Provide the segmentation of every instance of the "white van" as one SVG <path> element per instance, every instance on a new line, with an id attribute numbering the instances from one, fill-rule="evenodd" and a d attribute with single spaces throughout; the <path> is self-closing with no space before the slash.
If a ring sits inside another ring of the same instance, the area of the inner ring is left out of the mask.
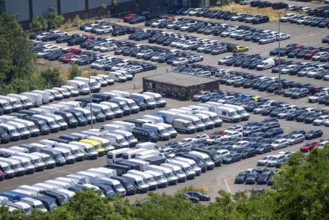
<path id="1" fill-rule="evenodd" d="M 127 77 L 123 74 L 119 72 L 109 72 L 108 77 L 109 75 L 110 79 L 114 80 L 116 82 L 125 82 L 127 81 Z"/>
<path id="2" fill-rule="evenodd" d="M 42 95 L 42 102 L 43 104 L 47 104 L 52 101 L 54 100 L 54 98 L 48 91 L 42 90 L 34 90 L 30 92 L 33 93 L 34 93 Z"/>
<path id="3" fill-rule="evenodd" d="M 53 132 L 54 133 L 59 131 L 60 129 L 60 127 L 57 122 L 54 118 L 43 115 L 38 115 L 36 114 L 32 116 L 40 119 L 46 120 L 48 125 L 50 128 L 51 132 Z"/>
<path id="4" fill-rule="evenodd" d="M 14 97 L 8 96 L 4 96 L 0 95 L 0 98 L 8 101 L 11 106 L 13 107 L 13 111 L 18 111 L 22 109 L 23 107 L 22 102 L 21 104 L 20 99 Z"/>
<path id="5" fill-rule="evenodd" d="M 117 148 L 122 148 L 129 147 L 130 145 L 128 141 L 126 140 L 124 136 L 113 133 L 111 133 L 105 132 L 107 133 L 102 133 L 101 137 L 108 139 L 113 146 Z"/>
<path id="6" fill-rule="evenodd" d="M 26 171 L 26 174 L 31 174 L 35 172 L 35 167 L 32 161 L 29 159 L 28 158 L 17 155 L 13 155 L 15 156 L 11 156 L 10 158 L 20 161 L 22 165 L 23 165 Z"/>
<path id="7" fill-rule="evenodd" d="M 130 147 L 135 147 L 137 145 L 138 141 L 133 135 L 131 132 L 126 131 L 119 129 L 115 130 L 109 132 L 111 133 L 121 135 L 128 141 Z"/>
<path id="8" fill-rule="evenodd" d="M 107 163 L 115 163 L 120 161 L 123 160 L 123 153 L 124 153 L 130 150 L 129 148 L 120 148 L 122 149 L 118 149 L 111 151 L 107 152 Z"/>
<path id="9" fill-rule="evenodd" d="M 75 163 L 76 159 L 74 155 L 72 154 L 70 150 L 65 149 L 58 147 L 54 147 L 53 149 L 61 152 L 66 161 L 66 165 L 67 164 Z"/>
<path id="10" fill-rule="evenodd" d="M 50 155 L 38 152 L 34 152 L 30 154 L 33 155 L 40 157 L 44 163 L 46 167 L 46 168 L 50 169 L 56 167 L 56 163 L 55 161 Z"/>
<path id="11" fill-rule="evenodd" d="M 174 185 L 177 184 L 178 179 L 177 176 L 176 177 L 174 173 L 171 169 L 164 167 L 155 165 L 151 165 L 149 166 L 148 166 L 147 170 L 153 170 L 151 171 L 161 172 L 167 179 L 170 185 Z"/>
<path id="12" fill-rule="evenodd" d="M 149 190 L 155 190 L 158 188 L 158 184 L 157 181 L 154 176 L 148 173 L 136 170 L 130 170 L 126 173 L 136 175 L 142 177 L 149 186 Z"/>
<path id="13" fill-rule="evenodd" d="M 195 151 L 191 150 L 193 151 L 188 152 L 188 154 L 194 155 L 202 158 L 203 159 L 207 166 L 207 170 L 209 170 L 214 169 L 215 165 L 213 161 L 211 159 L 207 154 L 201 152 Z"/>
<path id="14" fill-rule="evenodd" d="M 25 125 L 28 129 L 32 137 L 35 137 L 40 135 L 40 131 L 38 127 L 31 121 L 22 119 L 14 119 L 13 122 L 17 122 Z"/>
<path id="15" fill-rule="evenodd" d="M 235 109 L 241 116 L 241 119 L 244 120 L 248 120 L 250 118 L 250 114 L 242 107 L 237 105 L 225 104 L 222 105 L 224 106 Z"/>
<path id="16" fill-rule="evenodd" d="M 62 100 L 64 98 L 63 94 L 61 94 L 58 90 L 50 89 L 46 89 L 45 91 L 49 92 L 53 97 L 54 95 L 54 100 Z"/>
<path id="17" fill-rule="evenodd" d="M 182 169 L 185 173 L 187 177 L 187 179 L 194 179 L 196 175 L 196 173 L 190 165 L 186 162 L 178 160 L 173 159 L 169 161 L 168 162 L 168 163 L 176 165 L 181 167 Z"/>
<path id="18" fill-rule="evenodd" d="M 98 76 L 90 76 L 90 78 L 96 80 L 102 87 L 106 87 L 108 84 L 106 80 L 102 77 Z"/>
<path id="19" fill-rule="evenodd" d="M 43 114 L 46 116 L 54 119 L 60 127 L 60 130 L 66 130 L 68 129 L 68 125 L 64 119 L 60 115 L 54 114 Z"/>
<path id="20" fill-rule="evenodd" d="M 144 119 L 149 121 L 153 124 L 164 123 L 164 122 L 163 118 L 157 116 L 151 115 L 144 115 L 140 117 L 142 118 L 140 119 Z"/>
<path id="21" fill-rule="evenodd" d="M 62 143 L 59 143 L 55 144 L 55 147 L 58 148 L 62 148 L 70 151 L 72 155 L 74 155 L 76 161 L 83 161 L 85 158 L 85 154 L 81 151 L 79 147 L 74 145 Z"/>
<path id="22" fill-rule="evenodd" d="M 87 84 L 87 86 L 88 84 L 92 92 L 99 92 L 101 88 L 101 86 L 96 80 L 91 78 L 91 79 L 84 77 L 74 77 L 73 80 L 75 80 L 83 82 Z"/>
<path id="23" fill-rule="evenodd" d="M 28 158 L 29 159 L 32 161 L 36 169 L 36 171 L 43 171 L 45 168 L 45 164 L 42 159 L 42 158 L 32 153 L 31 154 L 23 153 L 17 153 L 17 155 Z"/>
<path id="24" fill-rule="evenodd" d="M 67 83 L 68 86 L 72 86 L 72 87 L 77 89 L 79 91 L 80 95 L 86 95 L 90 93 L 90 89 L 88 85 L 89 84 L 81 81 L 75 80 L 68 80 Z"/>
<path id="25" fill-rule="evenodd" d="M 13 97 L 19 99 L 22 104 L 24 109 L 29 109 L 33 107 L 34 106 L 31 101 L 27 96 L 23 95 L 13 94 L 11 93 L 6 95 L 9 97 Z"/>
<path id="26" fill-rule="evenodd" d="M 41 94 L 33 93 L 29 92 L 25 92 L 20 94 L 23 95 L 29 98 L 30 101 L 32 102 L 33 106 L 37 107 L 42 105 L 43 103 L 42 97 L 43 98 Z"/>
<path id="27" fill-rule="evenodd" d="M 220 119 L 218 115 L 216 113 L 209 111 L 205 111 L 203 110 L 198 112 L 202 114 L 208 115 L 215 124 L 215 127 L 218 127 L 222 125 L 223 123 L 222 119 Z"/>
<path id="28" fill-rule="evenodd" d="M 256 67 L 257 70 L 262 70 L 269 69 L 275 66 L 275 60 L 272 58 L 268 58 L 268 59 L 261 61 Z"/>
<path id="29" fill-rule="evenodd" d="M 143 171 L 147 170 L 147 167 L 150 165 L 149 162 L 139 159 L 130 159 L 127 161 L 135 162 L 133 163 L 139 164 L 140 170 Z M 143 153 L 142 151 L 141 153 Z"/>
<path id="30" fill-rule="evenodd" d="M 108 85 L 113 85 L 114 84 L 114 80 L 109 77 L 108 75 L 102 74 L 98 74 L 97 76 L 101 77 L 107 81 Z"/>
<path id="31" fill-rule="evenodd" d="M 5 178 L 11 178 L 16 176 L 16 173 L 12 166 L 9 163 L 0 161 L 0 170 L 5 174 Z"/>
<path id="32" fill-rule="evenodd" d="M 112 124 L 118 126 L 123 130 L 130 132 L 132 132 L 133 128 L 135 128 L 135 124 L 128 122 L 119 121 L 116 121 L 112 122 Z"/>
<path id="33" fill-rule="evenodd" d="M 160 172 L 155 171 L 151 170 L 147 170 L 143 172 L 143 173 L 152 175 L 157 182 L 159 188 L 164 188 L 168 186 L 168 181 L 164 175 Z"/>
<path id="34" fill-rule="evenodd" d="M 171 169 L 177 177 L 178 178 L 178 182 L 185 182 L 187 178 L 186 174 L 185 173 L 180 166 L 170 163 L 163 163 L 159 166 L 164 167 Z"/>
<path id="35" fill-rule="evenodd" d="M 121 100 L 126 102 L 131 109 L 132 113 L 138 113 L 140 110 L 139 106 L 138 106 L 134 100 L 128 98 L 120 97 L 116 97 L 117 100 Z"/>
<path id="36" fill-rule="evenodd" d="M 30 138 L 31 134 L 27 126 L 24 124 L 17 122 L 13 121 L 9 121 L 5 123 L 13 126 L 17 129 L 21 136 L 21 139 L 26 139 Z"/>
<path id="37" fill-rule="evenodd" d="M 137 154 L 141 152 L 145 151 L 148 149 L 139 148 L 137 149 L 130 149 L 124 152 L 122 158 L 126 160 L 136 158 Z"/>
<path id="38" fill-rule="evenodd" d="M 200 175 L 202 171 L 200 167 L 198 166 L 194 160 L 188 158 L 182 157 L 175 157 L 174 160 L 176 160 L 184 162 L 189 164 L 195 172 L 198 177 Z"/>
<path id="39" fill-rule="evenodd" d="M 56 91 L 63 96 L 64 100 L 66 98 L 70 98 L 71 96 L 71 94 L 69 90 L 65 88 L 58 87 L 54 87 L 51 89 Z"/>
<path id="40" fill-rule="evenodd" d="M 156 124 L 165 128 L 167 132 L 169 132 L 171 138 L 175 138 L 177 136 L 177 132 L 172 125 L 164 123 L 158 123 Z"/>
<path id="41" fill-rule="evenodd" d="M 122 196 L 126 195 L 126 190 L 118 180 L 109 178 L 108 177 L 104 177 L 100 179 L 99 178 L 99 183 L 111 186 L 114 190 L 116 194 Z"/>
<path id="42" fill-rule="evenodd" d="M 3 162 L 10 164 L 13 169 L 14 169 L 16 176 L 20 176 L 25 175 L 26 171 L 25 167 L 22 165 L 21 161 L 10 158 L 2 158 L 1 156 L 0 161 Z"/>
<path id="43" fill-rule="evenodd" d="M 133 181 L 135 186 L 136 186 L 138 194 L 139 193 L 144 193 L 148 192 L 149 188 L 149 186 L 144 179 L 144 178 L 141 177 L 136 175 L 130 174 L 126 173 L 128 174 L 123 174 L 122 176 L 127 178 Z"/>
<path id="44" fill-rule="evenodd" d="M 79 95 L 80 93 L 79 92 L 75 87 L 67 85 L 63 85 L 65 86 L 61 86 L 61 88 L 67 89 L 71 94 L 72 97 L 75 97 Z"/>
<path id="45" fill-rule="evenodd" d="M 152 92 L 144 92 L 143 94 L 150 96 L 155 100 L 157 108 L 158 107 L 165 107 L 167 103 L 166 100 L 164 100 L 161 94 Z"/>
<path id="46" fill-rule="evenodd" d="M 110 102 L 103 101 L 105 102 L 101 102 L 100 104 L 110 107 L 113 112 L 115 116 L 115 117 L 119 118 L 117 117 L 121 117 L 123 116 L 123 112 L 121 108 L 118 106 L 120 105 Z"/>
<path id="47" fill-rule="evenodd" d="M 13 108 L 8 101 L 4 99 L 0 99 L 0 108 L 1 106 L 5 114 L 6 113 L 11 113 L 13 110 Z"/>
<path id="48" fill-rule="evenodd" d="M 105 115 L 107 120 L 109 120 L 113 119 L 115 115 L 114 114 L 114 113 L 111 108 L 112 107 L 106 106 L 108 105 L 101 104 L 91 103 L 93 104 L 87 103 L 86 108 L 91 109 L 89 108 L 100 109 Z"/>
<path id="49" fill-rule="evenodd" d="M 96 159 L 98 158 L 98 154 L 93 146 L 88 144 L 76 141 L 73 141 L 68 144 L 73 145 L 79 147 L 82 152 L 83 153 L 85 154 L 85 158 L 88 159 Z"/>
<path id="50" fill-rule="evenodd" d="M 8 134 L 9 134 L 11 142 L 12 141 L 17 141 L 21 139 L 21 135 L 20 133 L 15 126 L 5 123 L 1 123 L 0 126 L 5 129 Z"/>

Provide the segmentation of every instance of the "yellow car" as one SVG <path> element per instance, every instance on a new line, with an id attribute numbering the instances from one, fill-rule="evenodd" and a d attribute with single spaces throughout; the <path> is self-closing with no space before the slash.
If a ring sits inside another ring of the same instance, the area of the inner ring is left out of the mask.
<path id="1" fill-rule="evenodd" d="M 90 139 L 81 139 L 79 142 L 83 143 L 88 144 L 94 147 L 96 151 L 99 155 L 100 156 L 102 156 L 106 154 L 106 149 L 104 147 L 103 143 L 101 141 Z"/>
<path id="2" fill-rule="evenodd" d="M 245 46 L 236 46 L 233 48 L 233 52 L 245 52 L 249 50 L 249 48 Z"/>

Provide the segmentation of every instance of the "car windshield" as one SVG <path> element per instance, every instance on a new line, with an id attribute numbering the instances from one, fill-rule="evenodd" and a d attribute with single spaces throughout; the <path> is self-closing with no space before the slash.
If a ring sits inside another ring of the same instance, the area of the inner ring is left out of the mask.
<path id="1" fill-rule="evenodd" d="M 37 209 L 46 209 L 46 207 L 41 203 L 37 205 L 34 207 Z"/>
<path id="2" fill-rule="evenodd" d="M 170 172 L 166 173 L 167 177 L 169 177 L 169 178 L 174 176 L 174 173 L 173 172 Z"/>
<path id="3" fill-rule="evenodd" d="M 123 138 L 117 138 L 117 141 L 120 145 L 120 143 L 124 143 L 125 141 L 125 139 Z"/>
<path id="4" fill-rule="evenodd" d="M 132 135 L 128 135 L 127 138 L 129 140 L 135 140 L 135 137 Z"/>
<path id="5" fill-rule="evenodd" d="M 164 129 L 158 129 L 159 133 L 162 134 L 166 134 L 166 130 Z"/>
<path id="6" fill-rule="evenodd" d="M 85 151 L 89 153 L 95 152 L 95 149 L 91 147 L 89 148 L 85 148 Z M 110 157 L 108 158 L 113 159 L 113 156 L 111 155 L 108 156 Z"/>
<path id="7" fill-rule="evenodd" d="M 5 172 L 10 170 L 9 166 L 2 166 L 2 170 L 5 171 Z"/>
<path id="8" fill-rule="evenodd" d="M 192 122 L 186 122 L 185 125 L 187 127 L 191 127 L 192 126 Z"/>
<path id="9" fill-rule="evenodd" d="M 114 184 L 114 186 L 113 184 L 114 188 L 118 191 L 123 190 L 123 188 L 121 184 Z"/>
<path id="10" fill-rule="evenodd" d="M 94 148 L 97 150 L 101 148 L 101 146 L 97 144 L 93 146 L 95 147 Z"/>
<path id="11" fill-rule="evenodd" d="M 139 180 L 141 181 L 136 181 L 137 185 L 141 186 L 142 185 L 146 185 L 145 181 L 143 180 Z"/>

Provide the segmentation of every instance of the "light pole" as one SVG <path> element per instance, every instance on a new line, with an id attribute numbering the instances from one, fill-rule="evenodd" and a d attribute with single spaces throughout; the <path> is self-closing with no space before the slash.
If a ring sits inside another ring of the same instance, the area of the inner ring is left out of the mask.
<path id="1" fill-rule="evenodd" d="M 281 55 L 281 29 L 280 25 L 281 21 L 280 23 L 281 18 L 281 14 L 279 11 L 278 15 L 279 13 L 278 29 L 279 38 L 278 43 L 279 52 L 278 54 L 279 62 L 282 62 L 280 61 Z M 282 89 L 281 74 L 281 70 L 282 66 L 283 65 L 279 64 L 280 65 L 279 70 L 279 93 L 280 93 Z"/>
<path id="2" fill-rule="evenodd" d="M 89 95 L 90 111 L 91 112 L 90 117 L 91 123 L 90 121 L 91 125 L 90 123 L 91 126 L 91 129 L 93 129 L 93 119 L 92 115 L 93 117 L 92 107 L 92 103 L 91 88 L 91 67 L 89 63 L 88 67 L 89 79 L 89 86 L 90 90 Z"/>

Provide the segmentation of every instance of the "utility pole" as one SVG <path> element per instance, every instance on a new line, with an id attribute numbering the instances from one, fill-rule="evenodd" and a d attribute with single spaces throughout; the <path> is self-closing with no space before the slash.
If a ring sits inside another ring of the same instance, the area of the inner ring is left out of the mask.
<path id="1" fill-rule="evenodd" d="M 88 67 L 89 79 L 89 86 L 90 90 L 89 94 L 90 112 L 91 112 L 90 117 L 91 123 L 90 121 L 91 125 L 90 123 L 91 126 L 91 129 L 93 129 L 93 118 L 92 103 L 91 88 L 91 67 L 89 63 Z"/>

